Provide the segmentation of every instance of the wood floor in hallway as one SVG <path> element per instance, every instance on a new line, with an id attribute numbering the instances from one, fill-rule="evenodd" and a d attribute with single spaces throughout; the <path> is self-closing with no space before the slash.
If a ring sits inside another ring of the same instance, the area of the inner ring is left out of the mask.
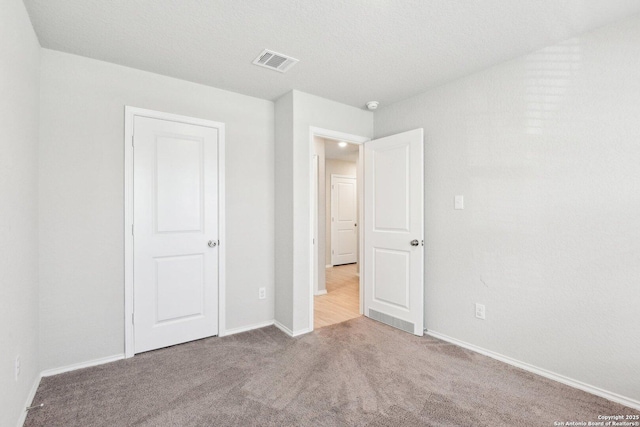
<path id="1" fill-rule="evenodd" d="M 327 294 L 314 297 L 314 328 L 318 328 L 346 321 L 360 316 L 359 311 L 359 277 L 357 276 L 358 268 L 358 264 L 349 264 L 347 265 L 337 266 L 326 269 L 326 284 Z"/>

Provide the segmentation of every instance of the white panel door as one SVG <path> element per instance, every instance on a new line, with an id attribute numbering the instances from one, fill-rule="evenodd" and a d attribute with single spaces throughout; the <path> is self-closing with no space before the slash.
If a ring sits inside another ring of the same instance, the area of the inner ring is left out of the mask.
<path id="1" fill-rule="evenodd" d="M 219 137 L 217 129 L 208 127 L 136 116 L 134 123 L 134 352 L 137 353 L 211 336 L 218 334 L 218 152 Z"/>
<path id="2" fill-rule="evenodd" d="M 331 175 L 331 213 L 332 217 L 331 226 L 331 264 L 335 266 L 357 262 L 358 241 L 357 224 L 357 193 L 356 178 L 335 175 Z"/>
<path id="3" fill-rule="evenodd" d="M 416 335 L 423 335 L 423 268 L 424 258 L 423 235 L 424 220 L 423 207 L 423 129 L 410 131 L 364 143 L 364 219 L 365 223 L 364 252 L 365 285 L 364 290 L 365 304 L 364 309 L 365 315 Z"/>

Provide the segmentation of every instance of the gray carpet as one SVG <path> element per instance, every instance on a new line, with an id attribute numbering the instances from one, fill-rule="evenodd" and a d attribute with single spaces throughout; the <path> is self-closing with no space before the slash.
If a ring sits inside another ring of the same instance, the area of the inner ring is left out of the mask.
<path id="1" fill-rule="evenodd" d="M 134 358 L 45 378 L 41 382 L 33 403 L 45 403 L 44 407 L 29 414 L 25 426 L 354 426 L 552 426 L 555 421 L 596 421 L 599 414 L 639 414 L 633 410 L 532 374 L 433 338 L 412 336 L 363 317 L 321 329 L 292 340 L 273 326 L 223 338 L 211 338 L 139 355 Z"/>

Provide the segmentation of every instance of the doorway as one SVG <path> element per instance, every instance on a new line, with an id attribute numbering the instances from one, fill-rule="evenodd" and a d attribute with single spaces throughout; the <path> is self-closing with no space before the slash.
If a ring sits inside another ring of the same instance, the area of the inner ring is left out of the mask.
<path id="1" fill-rule="evenodd" d="M 310 212 L 312 236 L 311 267 L 310 329 L 337 323 L 362 315 L 416 335 L 422 335 L 424 330 L 424 208 L 423 199 L 424 177 L 424 129 L 416 129 L 370 141 L 371 140 L 319 129 L 310 128 L 313 158 L 311 165 Z M 346 148 L 351 144 L 357 144 L 358 154 L 356 166 L 357 176 L 358 235 L 357 264 L 326 265 L 323 270 L 323 258 L 332 259 L 327 254 L 323 237 L 329 226 L 322 227 L 328 217 L 321 205 L 327 194 L 326 184 L 327 176 L 325 147 L 328 142 Z M 353 295 L 356 286 L 349 287 L 347 282 L 357 282 L 358 311 L 351 309 L 344 319 L 339 317 L 347 304 L 341 295 Z M 333 292 L 338 302 L 330 302 L 331 288 L 343 290 L 339 293 Z M 329 306 L 324 314 L 327 320 L 318 315 L 324 304 Z M 328 279 L 337 279 L 339 286 L 328 286 Z M 348 277 L 353 273 L 358 278 Z"/>
<path id="2" fill-rule="evenodd" d="M 359 231 L 361 214 L 362 188 L 358 183 L 362 178 L 362 144 L 369 139 L 325 130 L 316 129 L 312 132 L 313 156 L 312 172 L 313 176 L 311 196 L 312 200 L 313 248 L 312 254 L 313 276 L 312 280 L 313 288 L 311 316 L 314 327 L 318 328 L 352 319 L 362 315 L 362 295 L 360 279 L 360 260 L 362 237 Z"/>

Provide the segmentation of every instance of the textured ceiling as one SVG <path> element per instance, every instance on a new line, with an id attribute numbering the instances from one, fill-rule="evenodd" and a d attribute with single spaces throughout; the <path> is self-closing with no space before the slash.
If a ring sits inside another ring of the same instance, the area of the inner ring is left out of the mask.
<path id="1" fill-rule="evenodd" d="M 272 100 L 293 88 L 359 107 L 369 100 L 379 100 L 383 106 L 419 93 L 439 84 L 521 55 L 639 12 L 640 0 L 285 0 L 24 0 L 42 46 Z M 301 61 L 285 74 L 254 66 L 250 63 L 265 47 L 297 58 Z"/>

